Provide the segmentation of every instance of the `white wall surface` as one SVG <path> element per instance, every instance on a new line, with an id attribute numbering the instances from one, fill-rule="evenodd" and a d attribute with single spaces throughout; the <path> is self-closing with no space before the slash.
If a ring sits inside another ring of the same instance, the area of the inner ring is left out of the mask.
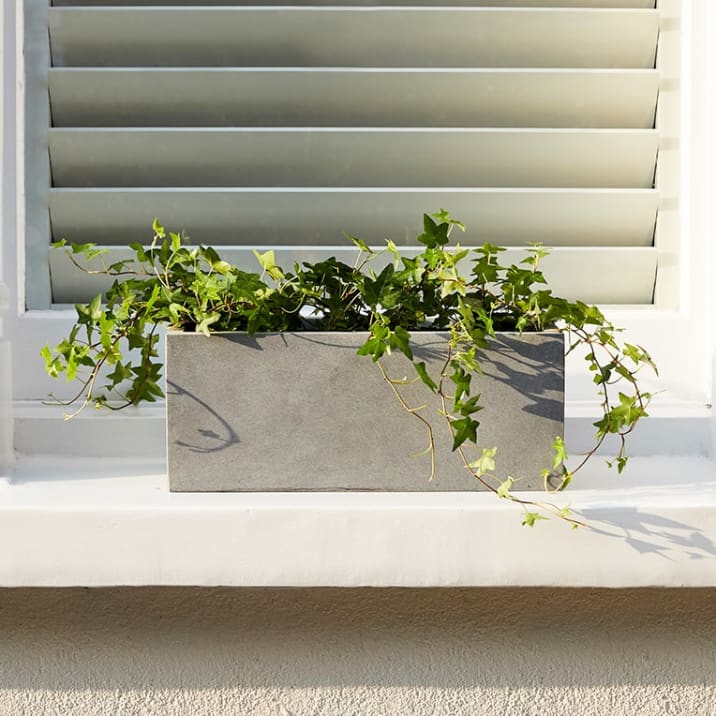
<path id="1" fill-rule="evenodd" d="M 713 716 L 716 712 L 716 590 L 656 590 L 448 589 L 442 590 L 125 588 L 121 589 L 0 589 L 0 712 L 1 716 L 179 714 L 245 714 L 295 716 L 306 714 L 526 715 L 662 715 Z"/>

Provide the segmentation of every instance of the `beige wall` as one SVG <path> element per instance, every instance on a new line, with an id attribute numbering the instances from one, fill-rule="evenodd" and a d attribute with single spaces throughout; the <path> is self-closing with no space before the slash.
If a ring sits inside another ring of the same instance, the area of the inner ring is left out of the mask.
<path id="1" fill-rule="evenodd" d="M 254 714 L 284 716 L 303 714 L 441 714 L 640 715 L 661 714 L 716 715 L 716 590 L 399 590 L 320 589 L 310 590 L 126 588 L 118 589 L 0 590 L 0 715 L 51 714 Z"/>

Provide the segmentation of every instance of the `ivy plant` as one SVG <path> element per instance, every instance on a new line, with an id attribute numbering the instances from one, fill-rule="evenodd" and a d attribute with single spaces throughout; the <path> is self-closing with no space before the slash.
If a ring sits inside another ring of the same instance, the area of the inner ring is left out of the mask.
<path id="1" fill-rule="evenodd" d="M 250 273 L 228 263 L 210 246 L 191 247 L 180 234 L 169 232 L 155 219 L 151 245 L 130 244 L 134 258 L 107 263 L 105 250 L 90 244 L 57 243 L 81 270 L 114 277 L 112 288 L 86 305 L 76 305 L 77 319 L 68 336 L 52 349 L 46 345 L 42 352 L 49 375 L 79 382 L 78 392 L 62 404 L 79 406 L 71 416 L 90 405 L 115 410 L 162 398 L 161 365 L 158 356 L 159 326 L 205 334 L 217 331 L 275 332 L 280 331 L 366 331 L 368 336 L 357 352 L 372 360 L 404 410 L 423 423 L 428 435 L 432 469 L 435 474 L 435 425 L 404 399 L 400 382 L 388 376 L 381 359 L 387 354 L 400 351 L 413 366 L 415 378 L 439 398 L 441 417 L 467 472 L 499 497 L 523 506 L 523 524 L 530 526 L 550 513 L 576 526 L 582 524 L 566 507 L 520 498 L 511 491 L 519 476 L 500 475 L 495 447 L 480 445 L 479 349 L 488 349 L 497 331 L 559 331 L 565 335 L 568 352 L 581 350 L 596 387 L 602 411 L 595 425 L 595 443 L 574 468 L 567 467 L 567 450 L 561 437 L 555 438 L 553 462 L 542 470 L 546 490 L 563 490 L 609 436 L 617 436 L 617 451 L 607 463 L 621 473 L 627 463 L 626 439 L 647 410 L 651 395 L 640 386 L 639 372 L 656 369 L 646 349 L 620 340 L 619 332 L 596 306 L 553 296 L 539 267 L 548 250 L 539 244 L 531 245 L 520 264 L 502 265 L 500 254 L 506 249 L 487 243 L 477 248 L 449 247 L 451 231 L 465 227 L 444 210 L 423 219 L 423 232 L 416 239 L 422 248 L 414 257 L 403 256 L 391 240 L 378 252 L 356 236 L 346 235 L 356 247 L 356 260 L 351 266 L 332 257 L 320 262 L 296 264 L 289 270 L 277 265 L 273 251 L 255 252 L 258 270 Z M 411 345 L 411 331 L 438 330 L 448 333 L 447 358 L 439 374 L 431 375 L 424 362 L 416 360 Z M 465 447 L 478 445 L 477 460 L 469 458 Z"/>

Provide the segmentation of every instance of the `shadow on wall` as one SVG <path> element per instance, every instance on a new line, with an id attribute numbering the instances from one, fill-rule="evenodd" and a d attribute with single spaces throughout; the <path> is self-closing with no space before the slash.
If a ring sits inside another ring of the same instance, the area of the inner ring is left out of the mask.
<path id="1" fill-rule="evenodd" d="M 618 519 L 605 520 L 598 510 L 586 509 L 579 512 L 579 516 L 585 519 L 590 530 L 604 536 L 622 540 L 638 553 L 656 554 L 668 560 L 673 558 L 675 553 L 685 554 L 692 560 L 708 560 L 709 565 L 703 568 L 716 573 L 716 545 L 703 530 L 697 529 L 689 524 L 638 509 L 625 509 L 620 509 Z"/>
<path id="2" fill-rule="evenodd" d="M 256 589 L 142 588 L 92 589 L 0 589 L 0 691 L 35 690 L 267 689 L 311 689 L 390 688 L 476 693 L 491 689 L 549 690 L 562 688 L 695 685 L 712 694 L 716 689 L 716 590 L 478 589 Z"/>

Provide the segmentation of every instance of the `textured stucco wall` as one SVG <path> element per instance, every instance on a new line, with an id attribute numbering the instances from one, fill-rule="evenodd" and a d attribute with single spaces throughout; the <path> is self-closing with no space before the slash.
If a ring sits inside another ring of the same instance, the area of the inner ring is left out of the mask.
<path id="1" fill-rule="evenodd" d="M 397 590 L 322 589 L 308 590 L 126 588 L 120 589 L 0 590 L 0 715 L 83 714 L 252 714 L 284 716 L 306 714 L 522 715 L 659 714 L 716 715 L 716 590 Z"/>

